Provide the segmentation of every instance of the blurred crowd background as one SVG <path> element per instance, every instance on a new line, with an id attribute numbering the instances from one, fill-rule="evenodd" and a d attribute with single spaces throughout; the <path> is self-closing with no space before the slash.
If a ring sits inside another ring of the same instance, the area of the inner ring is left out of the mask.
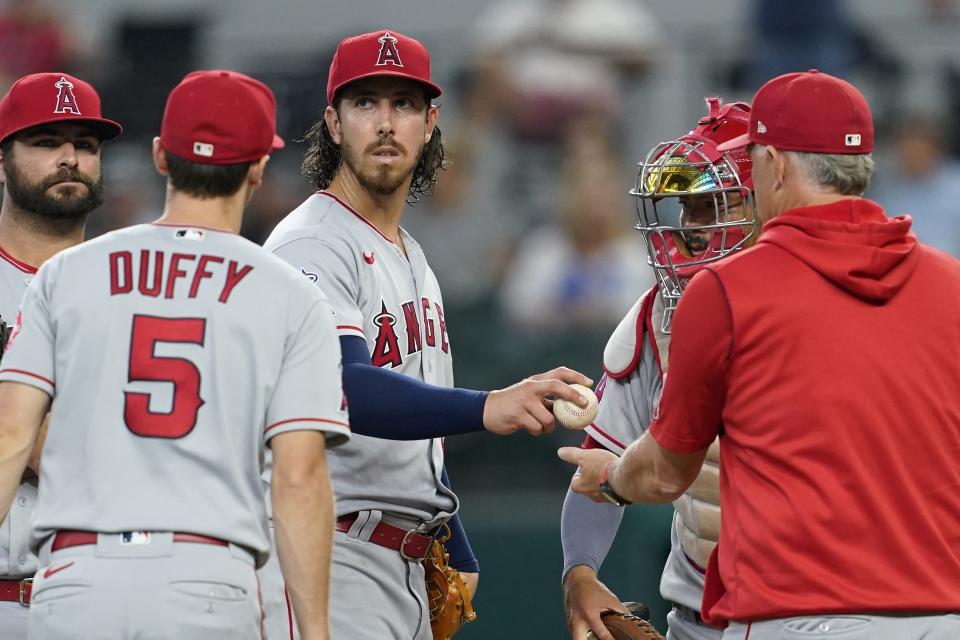
<path id="1" fill-rule="evenodd" d="M 432 53 L 434 79 L 443 87 L 440 123 L 452 162 L 432 195 L 409 210 L 404 226 L 422 243 L 443 289 L 459 387 L 496 388 L 562 363 L 599 378 L 604 341 L 623 314 L 652 281 L 627 191 L 635 179 L 634 166 L 655 143 L 687 132 L 704 112 L 704 95 L 749 100 L 758 86 L 774 75 L 815 67 L 853 81 L 869 98 L 877 125 L 877 172 L 869 193 L 893 214 L 910 213 L 920 238 L 960 257 L 960 47 L 960 2 L 954 0 L 503 0 L 497 1 L 255 0 L 10 0 L 0 3 L 0 89 L 30 71 L 63 70 L 92 82 L 102 94 L 104 114 L 123 123 L 125 134 L 105 148 L 106 204 L 90 218 L 89 237 L 158 216 L 165 185 L 150 163 L 150 139 L 158 133 L 166 93 L 190 70 L 227 67 L 254 75 L 271 85 L 279 101 L 279 128 L 289 147 L 273 156 L 267 180 L 252 201 L 242 233 L 257 243 L 313 190 L 299 174 L 304 133 L 323 111 L 327 68 L 339 38 L 377 29 L 392 28 L 422 40 Z M 537 439 L 476 434 L 447 440 L 450 473 L 463 499 L 463 518 L 479 555 L 483 573 L 477 606 L 482 622 L 462 632 L 462 638 L 565 638 L 560 597 L 559 514 L 571 470 L 554 458 L 557 445 L 579 443 L 579 434 L 563 433 Z M 667 552 L 670 507 L 629 509 L 620 536 L 601 576 L 621 597 L 651 602 L 661 627 L 667 606 L 656 595 L 660 568 Z"/>

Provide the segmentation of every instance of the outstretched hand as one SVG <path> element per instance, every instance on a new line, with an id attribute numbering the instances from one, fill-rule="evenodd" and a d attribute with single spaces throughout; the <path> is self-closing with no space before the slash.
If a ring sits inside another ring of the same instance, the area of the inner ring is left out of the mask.
<path id="1" fill-rule="evenodd" d="M 580 373 L 565 367 L 560 367 L 550 371 L 534 375 L 505 389 L 490 392 L 484 405 L 483 422 L 485 430 L 502 435 L 509 435 L 520 429 L 524 429 L 534 436 L 551 432 L 556 424 L 552 409 L 553 398 L 562 398 L 585 408 L 587 400 L 568 385 L 573 384 L 592 385 L 592 380 Z"/>
<path id="2" fill-rule="evenodd" d="M 572 480 L 570 486 L 573 491 L 584 495 L 596 502 L 607 502 L 599 492 L 600 478 L 604 467 L 618 460 L 618 456 L 607 450 L 599 448 L 591 449 L 584 449 L 577 447 L 563 447 L 558 450 L 558 456 L 563 460 L 579 467 Z"/>

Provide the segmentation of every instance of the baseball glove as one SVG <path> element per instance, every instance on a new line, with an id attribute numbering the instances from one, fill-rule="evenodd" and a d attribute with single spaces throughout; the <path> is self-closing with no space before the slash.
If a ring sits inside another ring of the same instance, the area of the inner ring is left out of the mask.
<path id="1" fill-rule="evenodd" d="M 472 607 L 472 598 L 459 572 L 448 565 L 449 556 L 443 544 L 451 535 L 449 528 L 445 525 L 446 530 L 445 535 L 436 538 L 432 546 L 430 555 L 424 559 L 425 576 L 430 614 L 431 626 L 434 640 L 449 640 L 464 624 L 474 621 L 477 617 Z"/>
<path id="2" fill-rule="evenodd" d="M 627 614 L 616 612 L 606 612 L 601 615 L 601 619 L 609 632 L 617 640 L 665 640 L 663 636 L 645 619 L 650 617 L 649 607 L 641 603 L 625 602 L 624 605 L 632 614 Z M 587 640 L 597 640 L 597 636 L 592 631 L 587 634 Z"/>

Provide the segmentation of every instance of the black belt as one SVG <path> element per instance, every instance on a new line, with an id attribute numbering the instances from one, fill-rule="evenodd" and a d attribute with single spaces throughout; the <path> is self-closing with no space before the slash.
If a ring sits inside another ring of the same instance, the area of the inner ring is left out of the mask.
<path id="1" fill-rule="evenodd" d="M 673 609 L 679 617 L 692 618 L 699 624 L 705 624 L 699 611 L 683 605 L 675 603 L 671 603 Z"/>

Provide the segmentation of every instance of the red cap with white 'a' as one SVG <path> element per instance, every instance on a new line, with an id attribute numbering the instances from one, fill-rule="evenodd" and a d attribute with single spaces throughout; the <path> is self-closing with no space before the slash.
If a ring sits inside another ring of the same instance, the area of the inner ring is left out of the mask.
<path id="1" fill-rule="evenodd" d="M 417 40 L 394 31 L 383 30 L 346 38 L 339 43 L 330 68 L 327 89 L 328 104 L 332 105 L 337 91 L 349 83 L 362 78 L 381 76 L 391 76 L 407 78 L 420 83 L 424 88 L 429 99 L 437 98 L 442 92 L 441 88 L 430 80 L 430 60 L 429 53 L 425 46 Z"/>
<path id="2" fill-rule="evenodd" d="M 18 132 L 35 126 L 65 121 L 80 123 L 89 126 L 96 131 L 101 140 L 109 140 L 121 135 L 122 129 L 121 124 L 101 116 L 101 100 L 95 89 L 88 83 L 68 74 L 46 72 L 28 75 L 16 81 L 0 102 L 0 142 Z"/>

